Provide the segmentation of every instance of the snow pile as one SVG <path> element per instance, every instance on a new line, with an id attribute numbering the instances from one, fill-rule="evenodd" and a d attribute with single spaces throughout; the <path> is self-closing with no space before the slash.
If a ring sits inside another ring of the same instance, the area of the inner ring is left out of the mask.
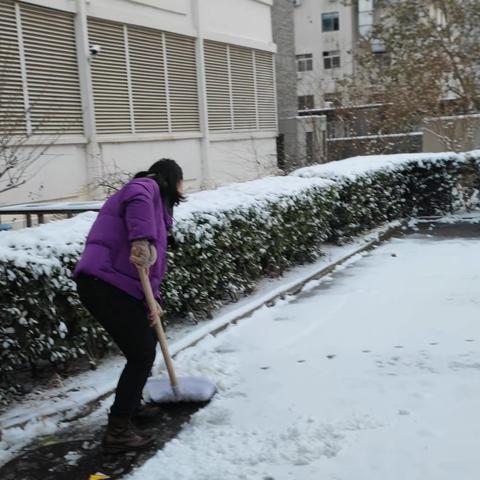
<path id="1" fill-rule="evenodd" d="M 321 458 L 333 458 L 341 451 L 344 434 L 337 427 L 321 423 L 311 417 L 294 416 L 280 420 L 281 427 L 268 429 L 249 427 L 239 428 L 232 425 L 229 411 L 214 403 L 211 407 L 196 415 L 177 439 L 171 442 L 151 460 L 129 478 L 133 479 L 148 479 L 164 480 L 175 478 L 186 480 L 230 480 L 258 478 L 266 478 L 272 466 L 293 465 L 298 466 L 307 465 Z"/>

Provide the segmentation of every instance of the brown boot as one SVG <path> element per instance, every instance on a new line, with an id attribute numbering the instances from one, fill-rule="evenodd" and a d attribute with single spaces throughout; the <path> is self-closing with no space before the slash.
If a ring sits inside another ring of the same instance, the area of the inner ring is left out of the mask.
<path id="1" fill-rule="evenodd" d="M 125 417 L 115 416 L 110 414 L 109 416 L 107 430 L 103 440 L 103 448 L 106 453 L 120 453 L 130 451 L 136 451 L 146 449 L 152 445 L 154 441 L 154 437 L 140 435 L 135 432 L 129 418 Z"/>
<path id="2" fill-rule="evenodd" d="M 132 420 L 134 424 L 139 423 L 143 423 L 148 422 L 156 418 L 160 418 L 164 412 L 161 406 L 151 403 L 146 403 L 148 404 L 143 404 L 138 407 L 135 411 L 132 416 Z"/>

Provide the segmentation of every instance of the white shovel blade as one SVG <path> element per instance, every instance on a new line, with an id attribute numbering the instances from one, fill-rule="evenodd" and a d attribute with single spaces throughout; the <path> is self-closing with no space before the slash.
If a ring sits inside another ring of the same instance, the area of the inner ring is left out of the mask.
<path id="1" fill-rule="evenodd" d="M 152 402 L 159 403 L 184 402 L 201 402 L 208 401 L 215 394 L 216 390 L 215 384 L 205 378 L 195 377 L 181 377 L 177 379 L 178 383 L 175 392 L 167 378 L 150 377 L 147 381 L 146 388 L 150 397 Z"/>

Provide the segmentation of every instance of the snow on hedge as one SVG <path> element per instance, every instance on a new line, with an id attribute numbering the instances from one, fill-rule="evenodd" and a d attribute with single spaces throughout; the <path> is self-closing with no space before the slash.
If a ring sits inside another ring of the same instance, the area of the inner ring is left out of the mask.
<path id="1" fill-rule="evenodd" d="M 268 177 L 261 179 L 243 183 L 235 184 L 208 191 L 202 191 L 189 194 L 187 200 L 175 208 L 175 220 L 177 224 L 194 222 L 199 215 L 215 223 L 217 218 L 227 212 L 242 211 L 253 208 L 262 213 L 267 203 L 277 203 L 282 199 L 294 199 L 314 187 L 330 187 L 334 182 L 325 179 L 290 177 Z M 64 255 L 78 254 L 82 251 L 85 239 L 98 213 L 94 212 L 86 212 L 69 219 L 55 221 L 35 227 L 12 231 L 0 232 L 0 262 L 11 261 L 18 266 L 26 267 L 29 262 L 37 262 L 43 265 L 58 265 L 58 260 Z"/>
<path id="2" fill-rule="evenodd" d="M 449 153 L 429 153 L 359 156 L 333 162 L 301 168 L 284 177 L 270 177 L 243 183 L 234 184 L 207 191 L 196 192 L 188 195 L 188 200 L 175 209 L 175 219 L 178 223 L 189 222 L 199 215 L 217 215 L 236 210 L 255 208 L 262 211 L 266 203 L 274 203 L 286 198 L 292 199 L 314 187 L 328 187 L 334 184 L 333 180 L 344 178 L 353 179 L 376 172 L 393 172 L 409 164 L 425 161 L 442 162 L 446 160 L 463 161 L 472 156 L 480 156 L 480 150 L 461 154 Z M 50 258 L 54 261 L 63 254 L 78 254 L 81 250 L 87 234 L 97 214 L 93 212 L 86 212 L 71 219 L 51 222 L 37 227 L 13 231 L 0 232 L 0 261 L 13 261 L 20 266 L 25 266 L 27 261 L 45 262 L 45 258 Z"/>
<path id="3" fill-rule="evenodd" d="M 78 254 L 83 247 L 86 236 L 97 214 L 93 212 L 87 212 L 70 219 L 54 221 L 36 227 L 17 230 L 0 232 L 0 262 L 12 262 L 19 267 L 26 267 L 35 263 L 46 266 L 61 266 L 62 256 L 67 255 Z"/>
<path id="4" fill-rule="evenodd" d="M 420 164 L 426 161 L 435 163 L 437 162 L 441 163 L 449 160 L 463 162 L 473 156 L 480 156 L 480 150 L 470 152 L 457 154 L 452 152 L 442 153 L 424 153 L 379 155 L 361 156 L 353 157 L 343 160 L 305 167 L 295 171 L 290 175 L 306 178 L 316 178 L 334 179 L 345 178 L 354 179 L 376 172 L 392 172 L 397 171 L 409 164 Z"/>
<path id="5" fill-rule="evenodd" d="M 222 212 L 252 208 L 262 210 L 266 203 L 275 203 L 285 198 L 293 198 L 306 192 L 312 188 L 320 188 L 332 186 L 334 182 L 325 179 L 311 178 L 302 178 L 291 176 L 283 177 L 268 177 L 257 180 L 220 187 L 214 190 L 196 192 L 188 195 L 188 200 L 177 207 L 175 211 L 175 221 L 187 220 L 198 214 L 214 214 Z"/>

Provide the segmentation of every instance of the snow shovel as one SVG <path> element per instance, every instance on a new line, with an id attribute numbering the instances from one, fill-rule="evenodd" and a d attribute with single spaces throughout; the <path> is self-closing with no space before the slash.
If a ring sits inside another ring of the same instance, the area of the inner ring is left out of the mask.
<path id="1" fill-rule="evenodd" d="M 146 387 L 148 393 L 152 401 L 156 403 L 199 402 L 204 402 L 209 401 L 216 391 L 216 385 L 206 379 L 197 377 L 187 377 L 177 378 L 169 352 L 166 337 L 158 311 L 158 305 L 153 294 L 148 274 L 148 270 L 138 266 L 139 275 L 147 303 L 152 316 L 156 317 L 155 329 L 168 373 L 169 380 L 156 377 L 151 377 L 147 380 Z"/>

